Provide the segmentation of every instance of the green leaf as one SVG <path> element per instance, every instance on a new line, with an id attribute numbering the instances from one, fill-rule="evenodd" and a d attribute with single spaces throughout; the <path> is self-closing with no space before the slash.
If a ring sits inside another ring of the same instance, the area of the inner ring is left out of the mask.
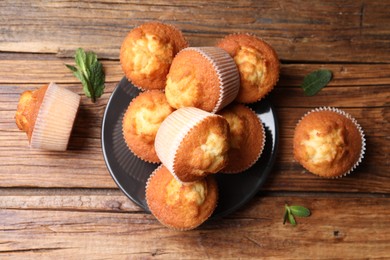
<path id="1" fill-rule="evenodd" d="M 94 91 L 94 95 L 96 98 L 100 97 L 103 93 L 104 88 L 105 76 L 103 71 L 103 67 L 101 63 L 97 61 L 90 67 L 91 74 L 90 79 L 91 84 L 93 87 Z"/>
<path id="2" fill-rule="evenodd" d="M 79 48 L 76 50 L 75 59 L 76 64 L 81 71 L 85 74 L 86 70 L 86 54 L 82 48 Z"/>
<path id="3" fill-rule="evenodd" d="M 289 206 L 290 209 L 292 214 L 295 216 L 302 217 L 307 217 L 311 215 L 309 214 L 311 214 L 309 209 L 302 206 Z"/>
<path id="4" fill-rule="evenodd" d="M 296 222 L 294 216 L 292 214 L 288 214 L 288 218 L 290 223 L 295 226 L 296 224 Z"/>
<path id="5" fill-rule="evenodd" d="M 309 74 L 305 77 L 301 86 L 301 88 L 303 88 L 305 95 L 310 96 L 312 96 L 318 93 L 321 89 L 327 85 L 332 78 L 332 72 L 329 70 L 322 69 L 320 70 L 314 71 Z"/>
<path id="6" fill-rule="evenodd" d="M 288 213 L 289 214 L 287 210 L 285 210 L 285 212 L 283 220 L 283 224 L 285 224 L 287 220 L 288 217 Z"/>
<path id="7" fill-rule="evenodd" d="M 105 77 L 102 64 L 98 60 L 97 56 L 93 51 L 86 52 L 81 48 L 77 48 L 75 55 L 75 60 L 76 66 L 66 65 L 73 73 L 81 82 L 83 86 L 83 90 L 86 96 L 92 99 L 93 103 L 99 97 L 103 94 L 104 89 Z"/>
<path id="8" fill-rule="evenodd" d="M 66 67 L 72 71 L 75 72 L 77 71 L 77 68 L 74 66 L 65 64 Z"/>

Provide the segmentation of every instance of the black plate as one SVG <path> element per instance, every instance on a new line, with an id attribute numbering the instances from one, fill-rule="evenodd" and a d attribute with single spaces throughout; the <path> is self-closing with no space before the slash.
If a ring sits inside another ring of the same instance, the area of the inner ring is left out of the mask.
<path id="1" fill-rule="evenodd" d="M 126 145 L 122 135 L 122 122 L 123 116 L 131 100 L 139 94 L 139 90 L 135 87 L 124 77 L 120 82 L 112 94 L 109 100 L 104 114 L 102 126 L 102 148 L 105 161 L 108 169 L 112 177 L 121 190 L 134 202 L 144 209 L 145 211 L 150 212 L 145 199 L 145 185 L 148 178 L 157 165 L 145 162 L 134 156 L 129 150 Z M 239 174 L 216 174 L 219 190 L 219 203 L 212 217 L 222 217 L 233 212 L 246 203 L 255 195 L 264 183 L 275 161 L 278 138 L 278 127 L 275 112 L 270 102 L 265 99 L 250 106 L 257 114 L 261 118 L 266 130 L 266 138 L 265 147 L 261 157 L 251 168 L 244 172 Z"/>

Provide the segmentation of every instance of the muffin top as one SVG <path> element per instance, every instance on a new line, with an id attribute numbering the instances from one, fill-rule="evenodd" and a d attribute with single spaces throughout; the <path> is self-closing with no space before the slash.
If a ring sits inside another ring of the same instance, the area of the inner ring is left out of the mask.
<path id="1" fill-rule="evenodd" d="M 145 23 L 131 30 L 121 45 L 120 54 L 120 59 L 123 70 L 127 78 L 133 82 L 135 86 L 145 89 L 164 89 L 167 75 L 174 56 L 182 49 L 188 46 L 187 42 L 180 31 L 173 26 L 155 22 L 153 23 Z"/>
<path id="2" fill-rule="evenodd" d="M 195 228 L 208 219 L 216 207 L 218 196 L 217 184 L 213 176 L 209 176 L 201 180 L 188 184 L 183 184 L 175 179 L 165 166 L 159 166 L 152 174 L 147 183 L 146 190 L 146 199 L 150 210 L 155 217 L 163 224 L 168 227 L 180 230 L 187 230 Z"/>
<path id="3" fill-rule="evenodd" d="M 219 112 L 227 121 L 229 125 L 230 135 L 230 148 L 228 154 L 228 165 L 221 171 L 227 173 L 236 173 L 244 171 L 254 164 L 260 156 L 264 146 L 265 139 L 263 126 L 261 121 L 253 111 L 247 107 L 241 104 L 233 104 Z"/>
<path id="4" fill-rule="evenodd" d="M 254 36 L 247 34 L 232 34 L 227 36 L 219 42 L 217 46 L 225 50 L 232 56 L 238 67 L 241 81 L 241 86 L 236 101 L 244 103 L 252 103 L 258 101 L 273 89 L 279 77 L 279 61 L 276 53 L 272 47 L 262 40 Z"/>
<path id="5" fill-rule="evenodd" d="M 196 107 L 204 110 L 210 112 L 215 108 L 219 99 L 221 82 L 213 65 L 204 55 L 192 48 L 187 48 L 177 54 L 173 61 L 168 74 L 165 91 L 167 99 L 170 105 L 175 108 L 190 107 Z"/>
<path id="6" fill-rule="evenodd" d="M 355 164 L 360 160 L 362 149 L 362 145 L 364 141 L 361 133 L 358 127 L 354 121 L 345 115 L 331 110 L 318 110 L 310 113 L 302 118 L 295 130 L 293 142 L 294 142 L 294 157 L 302 166 L 312 173 L 325 177 L 337 177 L 345 174 L 354 167 Z"/>
<path id="7" fill-rule="evenodd" d="M 192 128 L 186 135 L 181 142 L 176 153 L 175 159 L 173 167 L 177 177 L 184 182 L 191 182 L 199 179 L 206 175 L 213 173 L 217 173 L 227 165 L 228 160 L 229 140 L 230 140 L 229 127 L 227 122 L 222 116 L 212 116 L 206 118 Z"/>
<path id="8" fill-rule="evenodd" d="M 131 102 L 123 118 L 123 132 L 125 140 L 129 148 L 140 158 L 150 162 L 160 162 L 154 148 L 154 142 L 157 131 L 160 125 L 165 118 L 175 110 L 169 105 L 163 92 L 156 90 L 153 90 L 141 93 L 135 98 Z"/>
<path id="9" fill-rule="evenodd" d="M 36 90 L 32 91 L 26 91 L 21 94 L 18 104 L 17 109 L 15 116 L 15 120 L 18 128 L 26 133 L 30 142 L 32 134 L 34 128 L 37 116 L 47 89 L 49 85 L 45 85 L 40 88 Z"/>

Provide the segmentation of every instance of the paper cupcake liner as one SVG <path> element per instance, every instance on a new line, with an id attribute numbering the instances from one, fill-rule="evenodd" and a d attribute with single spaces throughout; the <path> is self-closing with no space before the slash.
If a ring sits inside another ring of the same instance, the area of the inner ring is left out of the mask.
<path id="1" fill-rule="evenodd" d="M 197 108 L 191 107 L 184 107 L 186 108 L 181 108 L 175 111 L 166 118 L 161 124 L 156 136 L 155 142 L 155 146 L 156 152 L 161 161 L 173 175 L 177 180 L 183 183 L 178 177 L 175 172 L 174 167 L 176 156 L 177 151 L 182 141 L 192 128 L 205 119 L 211 116 L 219 116 L 202 110 Z"/>
<path id="2" fill-rule="evenodd" d="M 258 161 L 262 154 L 264 149 L 266 140 L 265 127 L 263 124 L 263 123 L 259 116 L 258 117 L 254 110 L 246 106 L 245 107 L 247 108 L 255 115 L 259 122 L 261 126 L 261 130 L 263 139 L 262 140 L 262 144 L 258 154 L 253 161 L 248 164 L 248 165 L 241 168 L 237 170 L 229 171 L 222 170 L 221 173 L 228 174 L 237 174 L 242 172 L 250 168 L 251 167 Z"/>
<path id="3" fill-rule="evenodd" d="M 220 89 L 219 98 L 215 107 L 211 112 L 214 113 L 220 110 L 232 102 L 236 97 L 238 93 L 240 85 L 239 71 L 233 59 L 227 52 L 220 48 L 216 47 L 190 47 L 183 50 L 191 50 L 195 51 L 199 53 L 209 61 L 215 69 L 220 83 Z"/>
<path id="4" fill-rule="evenodd" d="M 37 116 L 31 139 L 30 146 L 32 148 L 44 149 L 56 151 L 66 151 L 73 124 L 80 104 L 80 96 L 74 92 L 58 86 L 53 82 L 49 84 Z"/>
<path id="5" fill-rule="evenodd" d="M 179 228 L 168 224 L 164 221 L 163 221 L 153 213 L 154 212 L 150 209 L 149 202 L 147 199 L 146 192 L 149 187 L 149 185 L 150 181 L 153 177 L 163 166 L 164 165 L 160 165 L 151 173 L 147 181 L 146 180 L 145 193 L 146 202 L 151 213 L 159 222 L 159 223 L 168 228 L 178 231 L 188 231 L 197 228 L 208 220 L 214 212 L 218 205 L 219 198 L 219 194 L 218 185 L 216 185 L 217 200 L 216 201 L 214 208 L 210 212 L 205 219 L 205 220 L 198 224 L 190 227 L 184 228 Z M 188 185 L 191 183 L 182 183 L 182 185 Z M 211 176 L 209 177 L 213 178 L 215 177 Z M 213 181 L 217 183 L 215 179 Z"/>
<path id="6" fill-rule="evenodd" d="M 344 111 L 334 107 L 320 107 L 312 110 L 308 112 L 298 121 L 297 125 L 301 122 L 303 118 L 304 118 L 311 113 L 315 112 L 326 111 L 332 111 L 344 116 L 352 121 L 358 130 L 360 134 L 361 138 L 362 141 L 360 154 L 358 159 L 352 167 L 344 173 L 340 175 L 332 177 L 328 177 L 328 179 L 334 179 L 341 178 L 346 176 L 355 170 L 358 165 L 362 162 L 366 149 L 366 141 L 363 129 L 362 128 L 355 118 L 354 118 L 348 113 Z"/>

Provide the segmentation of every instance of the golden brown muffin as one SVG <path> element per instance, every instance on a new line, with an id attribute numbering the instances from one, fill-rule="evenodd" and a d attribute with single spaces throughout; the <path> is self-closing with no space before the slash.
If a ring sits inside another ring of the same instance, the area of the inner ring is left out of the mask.
<path id="1" fill-rule="evenodd" d="M 140 158 L 146 161 L 154 163 L 161 162 L 157 156 L 154 146 L 155 137 L 158 129 L 165 118 L 175 110 L 168 104 L 164 93 L 158 90 L 153 90 L 141 93 L 135 98 L 132 101 L 129 105 L 123 119 L 123 134 L 127 145 L 132 152 Z"/>
<path id="2" fill-rule="evenodd" d="M 149 208 L 153 215 L 165 226 L 178 230 L 188 230 L 196 228 L 207 220 L 211 215 L 216 207 L 218 198 L 218 191 L 217 184 L 213 176 L 209 176 L 201 180 L 188 184 L 183 184 L 174 178 L 173 176 L 165 166 L 162 165 L 154 171 L 147 182 L 146 191 L 146 200 Z"/>
<path id="3" fill-rule="evenodd" d="M 263 150 L 265 139 L 264 129 L 261 121 L 256 114 L 252 110 L 245 106 L 240 104 L 233 104 L 219 112 L 228 122 L 230 131 L 230 148 L 228 154 L 228 165 L 221 171 L 225 173 L 239 173 L 251 167 L 259 158 Z"/>
<path id="4" fill-rule="evenodd" d="M 252 103 L 261 99 L 273 89 L 277 82 L 279 77 L 279 62 L 278 57 L 274 49 L 268 44 L 262 40 L 252 35 L 246 34 L 231 34 L 220 41 L 217 46 L 225 50 L 234 58 L 239 70 L 241 82 L 241 86 L 236 101 L 243 103 Z"/>
<path id="5" fill-rule="evenodd" d="M 347 114 L 340 110 L 332 108 L 316 109 L 303 117 L 296 127 L 293 140 L 294 144 L 294 157 L 301 165 L 309 171 L 317 175 L 324 177 L 339 177 L 345 175 L 355 168 L 362 158 L 365 148 L 365 141 L 363 133 L 359 125 Z"/>
<path id="6" fill-rule="evenodd" d="M 207 112 L 196 108 L 189 107 L 183 108 L 177 110 L 167 117 L 161 125 L 156 135 L 155 146 L 157 154 L 163 164 L 182 182 L 191 182 L 199 180 L 207 175 L 219 172 L 222 168 L 226 166 L 228 158 L 229 142 L 230 135 L 227 121 L 221 116 L 213 114 Z"/>
<path id="7" fill-rule="evenodd" d="M 30 148 L 35 148 L 58 151 L 65 151 L 67 147 L 73 125 L 80 103 L 80 97 L 78 94 L 59 86 L 52 82 L 48 86 L 46 85 L 35 91 L 26 91 L 22 93 L 18 105 L 15 117 L 16 123 L 19 129 L 26 132 L 30 143 Z"/>
<path id="8" fill-rule="evenodd" d="M 195 107 L 210 112 L 216 112 L 233 101 L 238 93 L 239 87 L 239 76 L 237 68 L 232 58 L 222 49 L 215 47 L 201 47 L 197 48 L 186 48 L 176 55 L 173 61 L 167 77 L 167 81 L 165 91 L 167 99 L 171 106 L 175 108 L 190 107 Z"/>
<path id="9" fill-rule="evenodd" d="M 132 81 L 134 85 L 143 89 L 164 89 L 168 72 L 172 61 L 175 55 L 182 49 L 189 45 L 182 34 L 178 29 L 171 25 L 155 22 L 143 24 L 131 30 L 121 45 L 120 54 L 120 61 L 124 72 L 127 78 Z"/>
<path id="10" fill-rule="evenodd" d="M 24 91 L 21 95 L 18 103 L 17 110 L 15 116 L 16 123 L 19 129 L 26 132 L 29 141 L 31 140 L 32 132 L 34 128 L 36 119 L 48 86 L 49 85 L 45 85 L 40 88 L 36 90 L 32 91 Z"/>

